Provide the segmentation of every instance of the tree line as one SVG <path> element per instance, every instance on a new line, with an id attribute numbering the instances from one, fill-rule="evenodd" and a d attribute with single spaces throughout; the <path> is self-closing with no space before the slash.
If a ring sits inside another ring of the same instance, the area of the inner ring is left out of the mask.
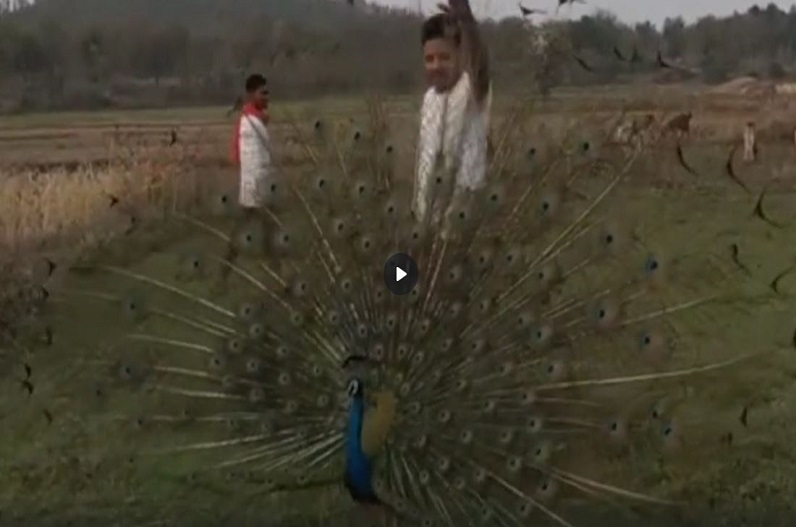
<path id="1" fill-rule="evenodd" d="M 112 0 L 0 0 L 0 111 L 14 111 L 213 104 L 226 104 L 235 96 L 246 73 L 259 70 L 267 75 L 271 89 L 282 99 L 369 92 L 408 93 L 420 87 L 421 79 L 419 29 L 421 18 L 412 12 L 373 7 L 363 1 L 333 0 Z M 726 17 L 705 17 L 687 25 L 681 18 L 667 19 L 660 28 L 650 23 L 625 25 L 607 11 L 570 21 L 536 24 L 520 16 L 481 24 L 493 59 L 495 81 L 504 89 L 536 87 L 546 93 L 558 86 L 650 81 L 667 82 L 688 79 L 716 83 L 741 74 L 786 79 L 796 67 L 796 7 L 786 12 L 771 4 Z"/>

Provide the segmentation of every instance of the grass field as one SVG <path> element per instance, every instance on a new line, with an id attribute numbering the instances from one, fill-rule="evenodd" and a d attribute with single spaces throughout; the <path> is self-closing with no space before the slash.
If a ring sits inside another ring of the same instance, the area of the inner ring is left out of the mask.
<path id="1" fill-rule="evenodd" d="M 231 121 L 222 108 L 154 112 L 16 116 L 0 123 L 0 247 L 6 255 L 4 285 L 8 293 L 0 323 L 24 325 L 25 311 L 16 295 L 33 273 L 31 265 L 45 256 L 72 257 L 104 238 L 116 238 L 128 225 L 128 210 L 109 210 L 110 195 L 123 198 L 122 206 L 154 216 L 165 210 L 193 208 L 213 189 L 234 183 L 235 175 L 225 164 Z M 718 99 L 683 89 L 657 93 L 571 92 L 538 105 L 530 122 L 527 146 L 547 144 L 568 124 L 600 120 L 628 109 L 662 115 L 694 108 L 694 134 L 683 141 L 683 153 L 698 175 L 688 174 L 678 161 L 672 141 L 662 142 L 644 154 L 634 169 L 634 182 L 623 194 L 623 209 L 616 213 L 675 254 L 697 254 L 709 247 L 730 257 L 730 246 L 736 242 L 753 277 L 750 292 L 766 294 L 769 280 L 796 261 L 796 247 L 792 245 L 796 172 L 796 150 L 787 131 L 790 116 L 774 102 L 762 107 L 741 97 Z M 128 437 L 100 437 L 79 418 L 91 405 L 69 408 L 52 377 L 72 367 L 68 351 L 57 357 L 28 357 L 38 374 L 35 395 L 27 398 L 14 378 L 22 376 L 13 346 L 6 347 L 0 395 L 0 419 L 4 431 L 0 444 L 0 520 L 5 524 L 23 523 L 122 525 L 209 525 L 222 522 L 240 525 L 278 525 L 286 511 L 303 510 L 298 527 L 341 506 L 334 496 L 309 508 L 306 501 L 319 499 L 314 493 L 293 498 L 263 499 L 254 485 L 235 482 L 235 488 L 253 492 L 229 495 L 225 481 L 212 481 L 205 488 L 154 477 L 163 461 L 146 462 L 136 469 L 103 466 L 102 455 L 120 448 Z M 739 518 L 752 525 L 793 525 L 790 498 L 796 494 L 796 391 L 793 342 L 795 276 L 784 278 L 780 297 L 734 312 L 710 327 L 719 334 L 706 334 L 696 347 L 720 346 L 715 356 L 768 349 L 782 350 L 717 377 L 688 413 L 693 421 L 715 423 L 674 457 L 648 488 L 694 502 L 683 518 L 664 511 L 659 525 L 741 525 Z M 367 121 L 366 106 L 358 100 L 293 104 L 274 110 L 274 134 L 288 161 L 302 159 L 290 120 L 306 124 L 318 117 L 349 125 Z M 766 123 L 761 129 L 761 158 L 752 165 L 734 159 L 735 170 L 752 190 L 748 194 L 730 180 L 725 169 L 728 153 L 739 141 L 743 124 L 750 119 Z M 414 103 L 408 99 L 388 100 L 388 111 L 397 118 L 396 142 L 413 149 Z M 604 525 L 658 525 L 651 520 L 615 519 L 609 506 L 585 509 L 583 527 L 597 525 L 599 513 L 608 511 Z M 752 214 L 761 189 L 770 188 L 764 208 L 782 228 L 773 228 Z M 169 266 L 159 254 L 133 261 L 132 270 L 157 270 Z M 68 328 L 66 341 L 83 341 L 91 330 L 103 335 L 113 328 Z M 497 122 L 506 119 L 514 101 L 497 101 Z M 51 424 L 41 416 L 44 410 L 61 410 Z M 167 144 L 174 127 L 180 142 L 172 148 Z M 297 161 L 286 165 L 300 177 L 303 168 Z M 746 426 L 738 421 L 744 407 L 749 418 Z M 173 245 L 190 244 L 177 233 Z M 74 456 L 75 446 L 94 455 Z M 732 432 L 731 446 L 721 439 Z"/>
<path id="2" fill-rule="evenodd" d="M 73 167 L 86 162 L 109 163 L 120 150 L 169 144 L 171 131 L 176 130 L 182 142 L 214 164 L 226 159 L 232 118 L 225 107 L 158 109 L 157 110 L 19 115 L 0 118 L 0 169 L 26 167 L 44 169 L 65 165 Z M 760 133 L 778 141 L 792 141 L 792 122 L 796 117 L 796 112 L 787 98 L 772 100 L 748 98 L 744 96 L 704 94 L 692 88 L 655 87 L 645 90 L 617 87 L 584 91 L 564 90 L 550 100 L 534 102 L 536 115 L 551 129 L 559 127 L 561 122 L 588 114 L 610 116 L 621 112 L 640 113 L 654 112 L 662 116 L 690 110 L 694 112 L 694 133 L 701 143 L 723 143 L 739 138 L 743 125 L 750 120 L 756 121 Z M 364 99 L 320 100 L 309 103 L 275 103 L 273 109 L 275 134 L 280 134 L 287 122 L 300 122 L 314 119 L 317 113 L 341 121 L 357 120 L 366 110 Z M 384 101 L 391 115 L 415 116 L 418 100 L 413 97 L 393 97 Z M 495 103 L 498 116 L 513 106 L 521 97 L 498 97 Z"/>

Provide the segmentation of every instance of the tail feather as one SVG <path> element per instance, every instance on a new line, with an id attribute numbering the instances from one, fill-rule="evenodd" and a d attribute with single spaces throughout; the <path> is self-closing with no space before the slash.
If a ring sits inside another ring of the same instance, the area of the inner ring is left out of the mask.
<path id="1" fill-rule="evenodd" d="M 46 315 L 56 330 L 59 352 L 74 358 L 59 371 L 58 408 L 81 422 L 80 431 L 96 440 L 109 433 L 119 437 L 101 450 L 108 463 L 152 473 L 233 474 L 231 485 L 267 494 L 337 496 L 342 487 L 349 402 L 347 357 L 359 354 L 367 359 L 356 368 L 368 395 L 362 440 L 375 468 L 374 489 L 401 525 L 525 525 L 542 520 L 567 526 L 568 504 L 579 501 L 671 505 L 652 481 L 661 474 L 649 461 L 681 454 L 711 419 L 689 412 L 690 386 L 715 382 L 718 374 L 751 357 L 730 351 L 720 329 L 723 317 L 767 297 L 748 288 L 748 279 L 719 244 L 700 243 L 689 253 L 626 215 L 634 190 L 626 188 L 642 150 L 617 153 L 604 146 L 607 125 L 566 139 L 557 153 L 527 146 L 516 117 L 505 122 L 485 189 L 455 192 L 452 174 L 440 170 L 433 179 L 432 214 L 419 223 L 411 214 L 411 178 L 401 179 L 385 115 L 372 105 L 372 126 L 339 132 L 320 120 L 298 131 L 311 175 L 297 179 L 287 167 L 267 185 L 264 209 L 240 218 L 228 193 L 211 197 L 205 210 L 142 226 L 123 240 L 83 258 L 56 287 Z M 383 260 L 398 251 L 412 255 L 421 271 L 420 284 L 407 296 L 394 296 L 384 287 Z"/>

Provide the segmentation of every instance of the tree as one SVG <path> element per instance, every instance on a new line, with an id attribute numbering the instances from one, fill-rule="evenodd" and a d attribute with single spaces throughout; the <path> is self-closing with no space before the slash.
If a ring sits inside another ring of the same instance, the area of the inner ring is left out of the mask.
<path id="1" fill-rule="evenodd" d="M 20 10 L 31 6 L 33 0 L 0 0 L 0 15 L 15 12 Z"/>
<path id="2" fill-rule="evenodd" d="M 101 30 L 96 27 L 90 27 L 82 37 L 80 41 L 80 54 L 87 78 L 91 83 L 95 84 L 99 83 L 103 75 L 105 39 Z"/>
<path id="3" fill-rule="evenodd" d="M 685 37 L 686 31 L 685 21 L 680 17 L 675 18 L 666 18 L 663 25 L 662 36 L 665 43 L 668 54 L 675 57 L 681 57 L 685 54 L 686 48 L 686 41 Z"/>
<path id="4" fill-rule="evenodd" d="M 48 106 L 60 100 L 63 96 L 69 64 L 69 57 L 68 48 L 63 44 L 69 41 L 68 35 L 59 22 L 52 20 L 44 20 L 39 25 L 37 32 L 42 51 L 46 57 L 46 63 L 43 73 L 45 86 L 43 87 L 48 99 Z"/>
<path id="5" fill-rule="evenodd" d="M 787 74 L 785 69 L 782 64 L 776 61 L 769 62 L 768 71 L 768 77 L 775 80 L 781 80 L 785 78 Z"/>
<path id="6" fill-rule="evenodd" d="M 415 92 L 420 75 L 418 31 L 420 16 L 402 10 L 369 7 L 365 4 L 323 0 L 236 0 L 233 4 L 225 0 L 37 0 L 31 5 L 21 0 L 0 0 L 0 91 L 18 98 L 18 84 L 26 82 L 25 96 L 59 104 L 100 104 L 96 93 L 112 90 L 133 104 L 162 103 L 176 82 L 187 102 L 208 103 L 228 100 L 239 88 L 245 71 L 262 70 L 280 98 L 374 90 L 393 93 Z M 574 20 L 538 25 L 520 17 L 498 21 L 484 21 L 480 26 L 491 51 L 494 78 L 503 91 L 535 85 L 545 94 L 563 83 L 581 85 L 614 82 L 657 69 L 653 58 L 660 48 L 668 59 L 706 69 L 703 79 L 715 81 L 752 70 L 778 78 L 796 67 L 796 8 L 784 12 L 768 0 L 764 5 L 723 18 L 705 17 L 689 25 L 681 18 L 668 18 L 659 32 L 649 21 L 627 26 L 606 11 Z M 586 72 L 573 58 L 573 54 L 586 60 L 595 72 Z M 640 58 L 631 65 L 616 57 L 615 45 L 620 55 Z M 87 80 L 91 85 L 90 94 L 76 93 Z M 69 87 L 69 98 L 61 94 L 63 86 Z M 391 42 L 374 47 L 373 42 Z M 139 81 L 154 80 L 153 86 Z"/>
<path id="7" fill-rule="evenodd" d="M 728 80 L 734 69 L 735 65 L 732 60 L 727 57 L 714 54 L 705 57 L 701 64 L 705 81 L 711 83 L 719 83 Z"/>
<path id="8" fill-rule="evenodd" d="M 14 69 L 17 73 L 21 74 L 26 82 L 30 82 L 31 77 L 46 70 L 50 65 L 45 49 L 36 34 L 28 31 L 20 33 L 16 37 L 12 51 L 12 61 Z"/>

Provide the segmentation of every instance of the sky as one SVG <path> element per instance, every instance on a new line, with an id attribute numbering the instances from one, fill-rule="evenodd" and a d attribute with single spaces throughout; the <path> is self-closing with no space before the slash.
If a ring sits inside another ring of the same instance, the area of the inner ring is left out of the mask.
<path id="1" fill-rule="evenodd" d="M 587 4 L 577 4 L 571 9 L 564 7 L 559 12 L 559 17 L 579 17 L 593 12 L 598 8 L 606 9 L 614 13 L 620 20 L 630 23 L 649 20 L 659 26 L 665 18 L 680 16 L 689 22 L 706 15 L 726 16 L 735 11 L 745 11 L 756 3 L 762 7 L 768 4 L 771 0 L 760 0 L 756 2 L 752 0 L 584 0 Z M 519 13 L 518 0 L 470 0 L 472 7 L 478 17 L 488 16 L 498 18 Z M 369 0 L 373 3 L 417 10 L 421 4 L 425 12 L 434 11 L 438 0 Z M 556 0 L 522 0 L 523 5 L 530 8 L 546 9 L 552 14 L 555 10 Z M 796 2 L 792 1 L 774 0 L 773 2 L 786 11 Z"/>

